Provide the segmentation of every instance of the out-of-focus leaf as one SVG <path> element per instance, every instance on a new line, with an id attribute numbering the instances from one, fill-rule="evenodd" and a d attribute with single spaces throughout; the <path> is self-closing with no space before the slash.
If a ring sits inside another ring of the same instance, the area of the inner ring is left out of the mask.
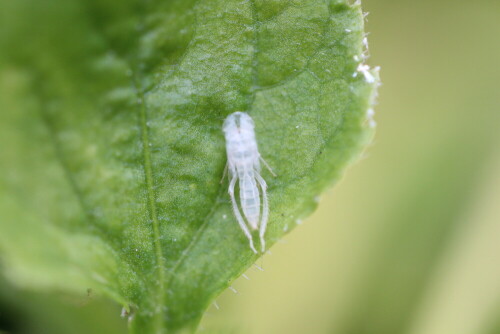
<path id="1" fill-rule="evenodd" d="M 119 307 L 99 298 L 90 290 L 80 296 L 68 295 L 58 296 L 49 291 L 43 292 L 19 291 L 3 280 L 0 280 L 0 333 L 19 334 L 81 334 L 96 333 L 119 334 L 126 330 L 126 324 L 116 315 L 120 313 Z"/>
<path id="2" fill-rule="evenodd" d="M 500 155 L 497 154 L 496 160 L 482 168 L 486 173 L 482 173 L 482 185 L 470 193 L 477 195 L 472 204 L 462 219 L 463 221 L 448 248 L 439 260 L 439 265 L 431 279 L 410 333 L 415 334 L 426 334 L 449 333 L 461 334 L 474 333 L 489 333 L 491 324 L 498 325 L 498 309 L 500 302 L 500 269 L 497 256 L 500 250 L 500 227 L 498 213 L 498 194 L 500 194 Z M 499 333 L 497 329 L 491 333 Z"/>
<path id="3" fill-rule="evenodd" d="M 472 198 L 482 175 L 482 168 L 491 155 L 493 144 L 491 140 L 493 132 L 488 129 L 484 134 L 473 138 L 463 136 L 462 132 L 452 133 L 444 142 L 429 150 L 425 161 L 419 161 L 418 176 L 412 177 L 400 195 L 400 201 L 391 203 L 391 209 L 382 218 L 380 239 L 374 241 L 371 247 L 375 248 L 370 254 L 365 276 L 360 279 L 361 284 L 357 288 L 358 295 L 351 306 L 345 310 L 343 321 L 334 324 L 332 332 L 359 334 L 438 333 L 425 331 L 420 332 L 413 328 L 416 314 L 421 311 L 422 303 L 436 272 L 440 270 L 444 254 L 448 254 L 451 243 L 464 223 L 464 215 L 469 209 L 468 204 Z M 457 266 L 461 268 L 471 268 L 464 260 Z M 500 123 L 493 123 L 490 127 L 495 128 Z M 433 314 L 439 314 L 435 308 Z M 470 220 L 469 224 L 477 224 Z"/>

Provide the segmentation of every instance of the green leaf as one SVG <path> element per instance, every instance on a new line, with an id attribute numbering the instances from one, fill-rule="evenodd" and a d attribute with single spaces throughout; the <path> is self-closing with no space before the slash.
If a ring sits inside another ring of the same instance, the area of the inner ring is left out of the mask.
<path id="1" fill-rule="evenodd" d="M 219 183 L 226 160 L 221 126 L 226 116 L 237 110 L 247 111 L 255 121 L 260 152 L 278 175 L 276 179 L 263 172 L 269 186 L 270 216 L 266 238 L 269 247 L 316 208 L 317 196 L 336 179 L 372 136 L 369 114 L 376 84 L 377 72 L 359 72 L 358 66 L 364 51 L 363 16 L 359 5 L 340 1 L 309 0 L 305 1 L 256 0 L 242 1 L 151 1 L 7 0 L 0 2 L 1 28 L 0 83 L 0 253 L 5 276 L 19 285 L 32 288 L 62 290 L 83 293 L 89 287 L 118 301 L 131 315 L 131 330 L 136 333 L 193 332 L 207 305 L 256 259 L 232 214 L 226 184 Z"/>

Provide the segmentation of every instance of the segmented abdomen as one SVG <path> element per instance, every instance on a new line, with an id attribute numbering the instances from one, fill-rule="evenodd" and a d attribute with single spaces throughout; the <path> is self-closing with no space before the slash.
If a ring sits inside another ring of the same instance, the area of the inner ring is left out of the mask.
<path id="1" fill-rule="evenodd" d="M 248 173 L 242 178 L 240 178 L 239 187 L 240 185 L 240 201 L 241 205 L 244 215 L 247 219 L 252 229 L 257 229 L 259 220 L 260 212 L 260 196 L 259 192 L 253 173 Z"/>

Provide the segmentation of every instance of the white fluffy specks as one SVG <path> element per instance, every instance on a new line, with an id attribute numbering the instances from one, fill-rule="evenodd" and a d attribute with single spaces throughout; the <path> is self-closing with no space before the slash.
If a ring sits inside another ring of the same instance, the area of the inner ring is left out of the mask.
<path id="1" fill-rule="evenodd" d="M 357 73 L 356 71 L 353 75 L 353 77 L 357 77 L 359 73 L 363 75 L 367 83 L 373 83 L 376 81 L 375 77 L 371 72 L 369 65 L 361 63 L 360 63 L 357 68 Z"/>
<path id="2" fill-rule="evenodd" d="M 371 128 L 375 128 L 376 126 L 376 120 L 375 122 L 374 117 L 375 113 L 373 108 L 369 108 L 367 111 L 366 118 L 368 122 L 369 127 Z"/>

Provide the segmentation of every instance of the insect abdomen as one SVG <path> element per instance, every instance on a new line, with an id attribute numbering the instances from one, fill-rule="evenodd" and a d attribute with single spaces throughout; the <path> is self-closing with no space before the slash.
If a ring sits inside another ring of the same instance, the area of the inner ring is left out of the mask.
<path id="1" fill-rule="evenodd" d="M 254 181 L 253 176 L 248 175 L 240 180 L 240 201 L 241 205 L 244 215 L 247 219 L 252 229 L 257 229 L 260 215 L 260 195 L 257 186 Z"/>

